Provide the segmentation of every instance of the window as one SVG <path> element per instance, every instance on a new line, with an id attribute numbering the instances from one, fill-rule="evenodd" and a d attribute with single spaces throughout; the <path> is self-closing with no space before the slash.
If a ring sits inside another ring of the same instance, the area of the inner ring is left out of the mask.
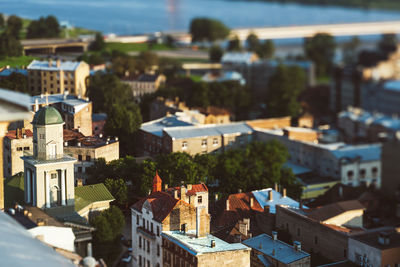
<path id="1" fill-rule="evenodd" d="M 161 245 L 157 244 L 157 256 L 160 256 L 160 246 Z"/>
<path id="2" fill-rule="evenodd" d="M 360 172 L 360 176 L 361 178 L 365 178 L 366 170 L 365 169 L 361 169 Z"/>
<path id="3" fill-rule="evenodd" d="M 136 224 L 139 225 L 139 221 L 140 219 L 138 214 L 136 217 L 137 221 Z"/>
<path id="4" fill-rule="evenodd" d="M 160 229 L 158 225 L 157 228 L 157 236 L 160 236 Z"/>
<path id="5" fill-rule="evenodd" d="M 150 253 L 150 243 L 147 239 L 147 253 Z"/>
<path id="6" fill-rule="evenodd" d="M 188 142 L 184 141 L 182 143 L 182 149 L 187 149 L 188 144 L 186 143 Z"/>
<path id="7" fill-rule="evenodd" d="M 22 151 L 22 147 L 17 147 L 17 151 Z"/>
<path id="8" fill-rule="evenodd" d="M 151 261 L 147 260 L 147 266 L 150 267 L 150 262 Z"/>
<path id="9" fill-rule="evenodd" d="M 142 227 L 145 228 L 145 219 L 143 217 L 142 222 Z"/>
<path id="10" fill-rule="evenodd" d="M 90 163 L 91 159 L 91 156 L 87 155 L 86 157 L 86 161 L 89 161 Z"/>
<path id="11" fill-rule="evenodd" d="M 151 231 L 153 234 L 153 223 L 151 223 Z"/>
<path id="12" fill-rule="evenodd" d="M 349 180 L 351 180 L 354 174 L 354 172 L 352 171 L 348 171 L 347 174 Z"/>
<path id="13" fill-rule="evenodd" d="M 57 174 L 55 173 L 51 173 L 51 179 L 56 179 L 57 178 Z"/>
<path id="14" fill-rule="evenodd" d="M 78 160 L 81 161 L 82 161 L 82 155 L 78 155 Z"/>
<path id="15" fill-rule="evenodd" d="M 45 137 L 45 135 L 43 134 L 39 134 L 39 138 L 42 139 L 46 138 Z"/>
<path id="16" fill-rule="evenodd" d="M 143 247 L 142 246 L 142 238 L 143 237 L 139 236 L 139 248 Z"/>
<path id="17" fill-rule="evenodd" d="M 204 139 L 202 141 L 202 147 L 206 147 L 207 145 L 207 141 L 208 140 Z"/>
<path id="18" fill-rule="evenodd" d="M 216 138 L 213 139 L 213 144 L 214 146 L 218 145 L 218 139 Z"/>
<path id="19" fill-rule="evenodd" d="M 24 147 L 24 151 L 30 150 L 30 147 Z"/>
<path id="20" fill-rule="evenodd" d="M 142 265 L 142 257 L 143 256 L 139 255 L 139 266 L 141 267 Z"/>
<path id="21" fill-rule="evenodd" d="M 373 167 L 372 170 L 372 172 L 375 176 L 377 174 L 378 170 L 378 168 L 377 167 Z"/>
<path id="22" fill-rule="evenodd" d="M 202 202 L 202 196 L 198 196 L 198 199 L 197 201 L 200 205 Z"/>

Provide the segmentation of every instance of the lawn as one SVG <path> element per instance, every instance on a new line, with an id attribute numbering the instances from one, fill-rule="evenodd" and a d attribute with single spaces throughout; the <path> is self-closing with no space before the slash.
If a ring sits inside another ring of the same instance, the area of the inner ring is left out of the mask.
<path id="1" fill-rule="evenodd" d="M 170 50 L 174 49 L 164 44 L 158 44 L 138 43 L 121 43 L 109 42 L 111 43 L 106 43 L 106 50 L 110 52 L 114 50 L 115 50 L 126 53 L 129 52 L 140 52 L 150 50 Z"/>
<path id="2" fill-rule="evenodd" d="M 0 68 L 7 66 L 7 65 L 11 67 L 17 67 L 28 66 L 32 60 L 37 59 L 38 59 L 37 57 L 29 56 L 21 56 L 19 57 L 7 57 L 3 59 L 0 59 Z"/>

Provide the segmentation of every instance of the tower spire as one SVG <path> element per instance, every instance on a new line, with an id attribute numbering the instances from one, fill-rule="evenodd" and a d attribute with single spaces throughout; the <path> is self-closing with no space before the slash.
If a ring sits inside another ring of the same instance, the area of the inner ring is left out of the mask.
<path id="1" fill-rule="evenodd" d="M 158 174 L 158 172 L 156 169 L 156 173 L 153 179 L 152 193 L 157 192 L 161 192 L 162 190 L 162 180 Z"/>

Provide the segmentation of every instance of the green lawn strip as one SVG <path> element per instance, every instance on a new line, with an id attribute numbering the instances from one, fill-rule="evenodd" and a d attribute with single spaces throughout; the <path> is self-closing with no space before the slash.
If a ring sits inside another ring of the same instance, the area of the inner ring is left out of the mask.
<path id="1" fill-rule="evenodd" d="M 29 56 L 21 56 L 19 57 L 7 57 L 3 59 L 0 59 L 0 68 L 7 66 L 14 67 L 25 67 L 29 65 L 31 61 L 35 60 L 33 59 L 38 59 L 37 57 Z"/>

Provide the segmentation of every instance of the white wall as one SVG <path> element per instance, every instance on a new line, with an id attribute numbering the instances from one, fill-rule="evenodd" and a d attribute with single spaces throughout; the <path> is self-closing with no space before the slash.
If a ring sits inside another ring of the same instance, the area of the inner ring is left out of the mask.
<path id="1" fill-rule="evenodd" d="M 349 252 L 348 255 L 348 259 L 353 262 L 359 262 L 359 259 L 355 258 L 358 256 L 356 254 L 367 257 L 368 264 L 371 264 L 367 266 L 381 266 L 381 252 L 377 249 L 369 246 L 365 244 L 351 238 L 349 238 L 348 245 Z"/>
<path id="2" fill-rule="evenodd" d="M 44 240 L 43 241 L 48 244 L 55 247 L 74 252 L 75 250 L 74 242 L 75 240 L 75 236 L 72 230 L 72 228 L 66 227 L 44 226 L 40 226 L 27 230 L 34 237 L 43 236 Z"/>

